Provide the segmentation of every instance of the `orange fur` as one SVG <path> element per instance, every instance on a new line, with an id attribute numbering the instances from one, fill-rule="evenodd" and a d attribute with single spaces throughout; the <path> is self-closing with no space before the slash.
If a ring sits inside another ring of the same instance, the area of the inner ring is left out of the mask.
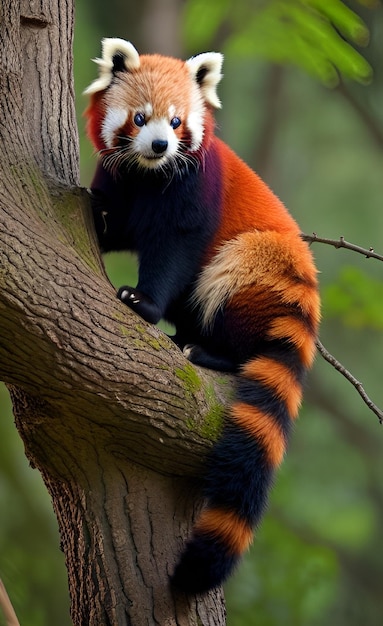
<path id="1" fill-rule="evenodd" d="M 246 430 L 257 439 L 261 441 L 270 462 L 274 467 L 279 466 L 282 462 L 286 447 L 286 444 L 282 433 L 278 425 L 274 420 L 272 415 L 266 414 L 257 408 L 242 402 L 236 402 L 232 408 L 232 417 L 233 421 Z"/>
<path id="2" fill-rule="evenodd" d="M 251 231 L 256 228 L 261 231 L 272 230 L 285 233 L 291 232 L 299 236 L 299 229 L 296 223 L 283 204 L 273 193 L 260 177 L 253 171 L 224 143 L 216 138 L 216 144 L 223 167 L 224 194 L 225 218 L 216 235 L 216 242 L 227 241 L 240 232 Z M 255 212 L 253 206 L 257 207 Z"/>
<path id="3" fill-rule="evenodd" d="M 134 112 L 141 109 L 146 103 L 151 103 L 155 118 L 168 117 L 168 110 L 171 105 L 176 106 L 178 115 L 185 117 L 188 112 L 190 99 L 189 74 L 184 62 L 177 59 L 155 55 L 141 55 L 140 60 L 140 68 L 134 71 L 121 74 L 120 81 L 106 98 L 109 106 L 118 106 L 125 107 Z M 161 89 L 156 89 L 157 84 L 161 84 Z"/>
<path id="4" fill-rule="evenodd" d="M 249 232 L 236 233 L 234 229 L 240 226 L 235 224 L 237 212 L 233 210 L 233 217 L 223 220 L 220 229 L 231 229 L 231 238 L 223 244 L 202 271 L 196 286 L 194 297 L 204 310 L 204 320 L 207 325 L 211 323 L 219 307 L 236 295 L 243 301 L 245 288 L 252 286 L 260 286 L 275 294 L 275 300 L 290 305 L 298 305 L 304 314 L 311 317 L 314 325 L 318 323 L 319 300 L 317 292 L 316 270 L 306 243 L 302 241 L 296 232 L 282 232 L 255 230 L 259 223 L 258 214 L 250 213 L 249 221 L 252 216 L 253 226 Z M 275 316 L 275 312 L 270 311 L 270 319 Z"/>
<path id="5" fill-rule="evenodd" d="M 245 377 L 252 378 L 261 382 L 271 389 L 275 394 L 285 402 L 288 411 L 291 418 L 295 418 L 297 416 L 302 397 L 302 390 L 300 385 L 291 371 L 288 367 L 272 359 L 265 357 L 259 357 L 247 363 L 242 369 L 242 373 Z"/>
<path id="6" fill-rule="evenodd" d="M 307 324 L 301 320 L 290 317 L 277 317 L 270 322 L 267 335 L 270 339 L 285 339 L 295 345 L 299 351 L 302 363 L 305 367 L 309 367 L 312 365 L 314 358 L 316 349 L 314 332 L 307 328 Z M 314 320 L 317 324 L 317 319 Z"/>
<path id="7" fill-rule="evenodd" d="M 84 115 L 88 118 L 87 132 L 98 150 L 106 151 L 107 147 L 100 134 L 100 122 L 105 116 L 107 110 L 113 108 L 128 110 L 128 118 L 123 130 L 126 135 L 133 136 L 139 132 L 132 122 L 134 114 L 138 111 L 143 111 L 146 104 L 150 104 L 153 111 L 152 119 L 149 115 L 147 120 L 169 118 L 169 108 L 173 107 L 179 117 L 186 118 L 189 112 L 193 98 L 198 98 L 197 86 L 194 94 L 189 70 L 183 61 L 169 57 L 164 57 L 160 55 L 141 55 L 139 68 L 133 70 L 129 72 L 119 74 L 119 80 L 113 84 L 113 89 L 97 92 L 91 95 L 90 104 Z M 180 128 L 175 130 L 176 135 L 181 139 L 182 129 Z"/>
<path id="8" fill-rule="evenodd" d="M 217 508 L 211 508 L 203 511 L 197 522 L 196 531 L 203 534 L 211 535 L 222 541 L 228 547 L 228 552 L 235 555 L 243 553 L 248 548 L 252 541 L 253 537 L 253 530 L 248 524 L 237 516 L 235 512 Z"/>
<path id="9" fill-rule="evenodd" d="M 105 251 L 127 247 L 137 252 L 141 264 L 137 288 L 122 287 L 118 296 L 149 322 L 156 323 L 161 315 L 176 325 L 176 341 L 195 364 L 238 372 L 236 395 L 228 413 L 221 438 L 214 447 L 207 468 L 206 492 L 207 506 L 198 519 L 194 531 L 174 575 L 174 584 L 189 592 L 207 591 L 225 580 L 241 553 L 248 548 L 267 502 L 267 495 L 275 470 L 283 460 L 291 427 L 301 402 L 305 369 L 312 365 L 320 313 L 316 270 L 308 244 L 301 239 L 299 226 L 266 184 L 225 144 L 214 135 L 213 109 L 221 106 L 216 90 L 221 77 L 222 54 L 204 53 L 186 61 L 155 55 L 139 56 L 131 44 L 118 39 L 103 40 L 103 58 L 98 60 L 101 76 L 87 88 L 92 100 L 87 112 L 89 134 L 101 156 L 96 176 L 95 214 L 99 237 Z M 96 200 L 116 184 L 105 208 Z"/>

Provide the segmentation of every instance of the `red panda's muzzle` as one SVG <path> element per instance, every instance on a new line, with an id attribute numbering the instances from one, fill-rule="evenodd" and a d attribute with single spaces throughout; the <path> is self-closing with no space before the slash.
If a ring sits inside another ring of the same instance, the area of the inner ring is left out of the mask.
<path id="1" fill-rule="evenodd" d="M 162 155 L 167 150 L 168 146 L 168 141 L 166 140 L 160 139 L 156 139 L 152 141 L 152 149 L 156 154 L 157 155 Z"/>

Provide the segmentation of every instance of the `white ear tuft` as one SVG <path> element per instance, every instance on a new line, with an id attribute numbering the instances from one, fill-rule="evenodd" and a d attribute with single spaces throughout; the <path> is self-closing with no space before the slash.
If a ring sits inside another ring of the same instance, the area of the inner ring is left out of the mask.
<path id="1" fill-rule="evenodd" d="M 99 65 L 99 77 L 83 92 L 89 95 L 105 89 L 109 86 L 116 72 L 131 71 L 139 68 L 140 64 L 139 54 L 131 43 L 122 39 L 116 38 L 106 38 L 102 40 L 102 58 L 93 59 Z"/>
<path id="2" fill-rule="evenodd" d="M 205 101 L 216 108 L 220 108 L 221 104 L 216 92 L 216 88 L 222 77 L 221 71 L 223 60 L 223 55 L 219 53 L 208 52 L 199 54 L 191 58 L 186 62 L 193 77 L 196 81 L 200 88 Z"/>

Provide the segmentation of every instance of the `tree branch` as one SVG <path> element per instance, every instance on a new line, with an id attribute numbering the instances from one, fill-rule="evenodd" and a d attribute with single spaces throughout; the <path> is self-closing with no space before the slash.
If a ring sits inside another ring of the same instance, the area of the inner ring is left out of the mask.
<path id="1" fill-rule="evenodd" d="M 365 391 L 361 382 L 356 379 L 334 356 L 330 354 L 318 338 L 316 344 L 317 348 L 322 357 L 329 363 L 353 385 L 369 409 L 378 417 L 380 424 L 383 424 L 383 412 L 369 397 Z M 357 245 L 346 241 L 342 235 L 338 240 L 319 237 L 314 233 L 311 235 L 301 233 L 301 238 L 311 244 L 315 242 L 322 243 L 338 248 L 344 248 L 363 255 L 367 258 L 374 258 L 383 262 L 383 255 L 377 254 L 372 247 L 366 249 Z"/>
<path id="2" fill-rule="evenodd" d="M 346 241 L 343 236 L 340 236 L 338 240 L 331 239 L 320 237 L 315 233 L 310 235 L 301 232 L 301 238 L 311 244 L 316 242 L 325 244 L 330 245 L 338 249 L 341 248 L 347 249 L 361 254 L 367 258 L 373 258 L 378 260 L 383 261 L 383 255 L 376 253 L 372 247 L 368 249 L 359 246 Z"/>
<path id="3" fill-rule="evenodd" d="M 365 391 L 362 383 L 355 378 L 334 356 L 330 354 L 320 341 L 319 338 L 316 342 L 317 349 L 325 360 L 329 363 L 349 381 L 355 388 L 369 409 L 378 417 L 380 424 L 383 424 L 383 411 L 378 407 L 375 404 L 369 397 Z"/>
<path id="4" fill-rule="evenodd" d="M 6 622 L 6 626 L 20 626 L 20 625 L 13 607 L 2 580 L 0 578 L 0 606 L 3 612 Z"/>
<path id="5" fill-rule="evenodd" d="M 0 379 L 6 382 L 12 398 L 15 421 L 31 465 L 39 469 L 52 498 L 66 561 L 71 599 L 71 617 L 75 626 L 107 624 L 140 626 L 144 623 L 177 624 L 223 625 L 226 617 L 221 588 L 203 597 L 183 596 L 169 586 L 169 578 L 201 502 L 197 490 L 190 487 L 202 471 L 203 461 L 220 428 L 225 390 L 221 376 L 195 369 L 178 348 L 159 329 L 145 323 L 118 300 L 104 272 L 89 215 L 89 200 L 78 187 L 78 143 L 73 98 L 72 64 L 73 2 L 66 0 L 42 0 L 26 14 L 20 14 L 21 2 L 3 0 L 0 39 L 3 53 L 0 60 Z"/>

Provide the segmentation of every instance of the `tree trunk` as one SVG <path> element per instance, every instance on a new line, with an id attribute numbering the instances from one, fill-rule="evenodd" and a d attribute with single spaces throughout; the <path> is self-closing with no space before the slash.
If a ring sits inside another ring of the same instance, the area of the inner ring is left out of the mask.
<path id="1" fill-rule="evenodd" d="M 187 597 L 173 591 L 167 582 L 199 505 L 197 475 L 203 471 L 203 458 L 219 430 L 224 390 L 221 379 L 192 367 L 168 338 L 133 314 L 115 298 L 114 290 L 107 281 L 95 242 L 86 194 L 78 186 L 78 144 L 73 99 L 72 62 L 73 5 L 66 0 L 31 2 L 3 0 L 0 27 L 2 58 L 0 69 L 0 323 L 0 377 L 10 388 L 16 420 L 30 462 L 40 470 L 51 496 L 58 520 L 68 571 L 74 625 L 218 625 L 226 623 L 222 590 L 201 597 Z"/>

